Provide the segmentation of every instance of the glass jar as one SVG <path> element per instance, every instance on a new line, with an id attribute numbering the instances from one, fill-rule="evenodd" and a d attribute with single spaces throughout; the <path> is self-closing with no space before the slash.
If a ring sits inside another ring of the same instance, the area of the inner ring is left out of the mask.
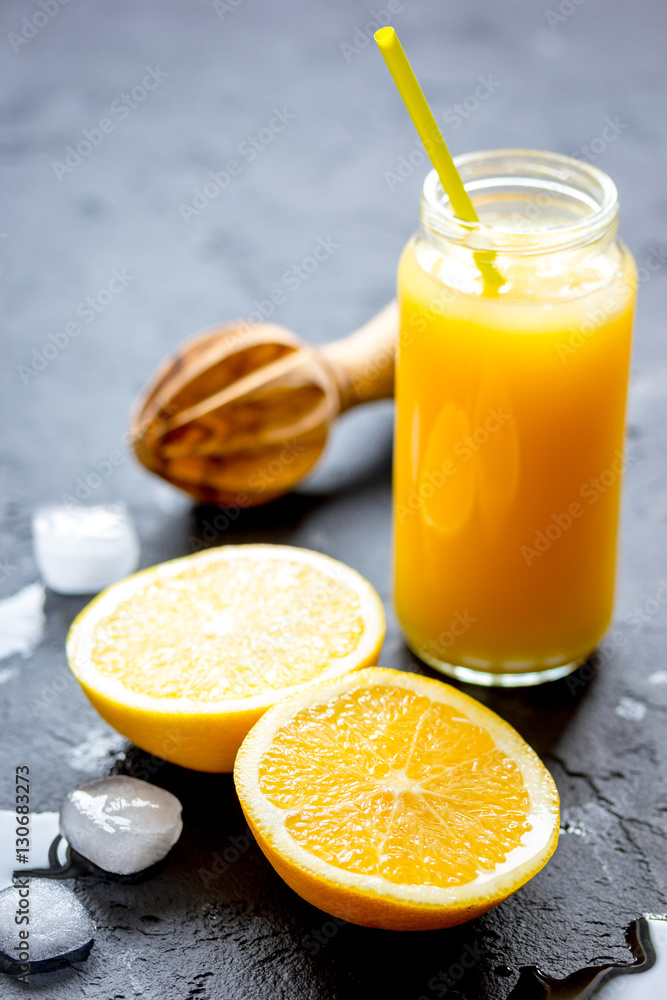
<path id="1" fill-rule="evenodd" d="M 530 150 L 503 150 L 463 155 L 455 161 L 479 216 L 479 224 L 456 219 L 434 171 L 424 180 L 419 230 L 406 245 L 398 269 L 398 292 L 401 320 L 396 389 L 397 413 L 394 485 L 394 589 L 398 616 L 412 650 L 429 665 L 467 682 L 504 686 L 535 684 L 567 675 L 589 656 L 609 624 L 612 612 L 625 416 L 636 272 L 631 255 L 616 237 L 618 204 L 614 183 L 596 167 L 562 155 Z"/>

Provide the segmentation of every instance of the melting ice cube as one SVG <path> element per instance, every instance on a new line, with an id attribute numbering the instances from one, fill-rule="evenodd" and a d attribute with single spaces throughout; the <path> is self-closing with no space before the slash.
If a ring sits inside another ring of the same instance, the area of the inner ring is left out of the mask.
<path id="1" fill-rule="evenodd" d="M 63 804 L 60 815 L 60 830 L 73 849 L 107 872 L 126 875 L 142 871 L 163 859 L 178 839 L 182 831 L 181 804 L 175 796 L 163 789 L 141 780 L 125 776 L 115 776 L 91 782 L 69 793 Z"/>
<path id="2" fill-rule="evenodd" d="M 0 951 L 10 959 L 22 961 L 39 962 L 60 957 L 77 951 L 92 943 L 95 931 L 95 924 L 87 911 L 72 890 L 59 883 L 43 879 L 29 879 L 27 891 L 21 884 L 8 887 L 0 892 Z M 18 925 L 15 921 L 15 916 L 20 907 L 28 913 L 29 923 Z M 18 936 L 22 928 L 29 928 L 28 945 L 22 950 L 25 940 Z M 19 902 L 27 899 L 27 904 Z"/>
<path id="3" fill-rule="evenodd" d="M 36 561 L 46 584 L 57 593 L 68 594 L 95 593 L 137 569 L 140 550 L 138 538 L 131 517 L 123 503 L 109 505 L 86 506 L 49 506 L 36 509 L 33 518 L 33 534 Z"/>

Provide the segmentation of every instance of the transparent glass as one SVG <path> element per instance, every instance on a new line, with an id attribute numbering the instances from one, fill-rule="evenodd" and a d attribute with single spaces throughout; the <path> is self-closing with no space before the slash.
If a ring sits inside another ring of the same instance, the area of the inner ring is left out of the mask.
<path id="1" fill-rule="evenodd" d="M 565 156 L 530 150 L 504 150 L 464 155 L 455 160 L 481 222 L 462 222 L 454 214 L 434 172 L 426 176 L 421 203 L 421 228 L 407 244 L 399 264 L 398 287 L 401 322 L 396 388 L 397 414 L 394 485 L 394 593 L 398 616 L 412 650 L 432 667 L 471 683 L 506 686 L 534 684 L 564 676 L 588 657 L 607 628 L 612 615 L 626 399 L 636 278 L 632 257 L 616 237 L 618 197 L 613 183 L 600 169 Z"/>

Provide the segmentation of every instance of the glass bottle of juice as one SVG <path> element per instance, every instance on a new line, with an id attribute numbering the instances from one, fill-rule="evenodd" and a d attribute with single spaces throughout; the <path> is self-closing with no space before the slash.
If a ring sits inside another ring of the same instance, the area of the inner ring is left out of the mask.
<path id="1" fill-rule="evenodd" d="M 612 181 L 596 167 L 558 154 L 509 150 L 465 155 L 455 160 L 481 222 L 462 222 L 455 217 L 434 171 L 426 177 L 421 202 L 421 228 L 406 246 L 399 265 L 398 290 L 401 320 L 396 389 L 397 411 L 394 495 L 395 600 L 398 616 L 413 652 L 435 668 L 469 682 L 507 686 L 534 684 L 566 675 L 588 657 L 611 621 L 627 388 L 636 273 L 631 255 L 617 239 L 618 198 Z"/>

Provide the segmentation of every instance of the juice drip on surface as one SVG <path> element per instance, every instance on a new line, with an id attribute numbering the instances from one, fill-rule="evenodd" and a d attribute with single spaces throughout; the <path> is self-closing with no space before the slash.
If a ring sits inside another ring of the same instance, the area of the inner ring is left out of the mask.
<path id="1" fill-rule="evenodd" d="M 507 1000 L 595 1000 L 663 1000 L 667 995 L 667 920 L 649 917 L 643 917 L 629 924 L 625 935 L 635 961 L 627 964 L 612 963 L 584 968 L 563 979 L 547 976 L 534 966 L 521 968 L 519 981 Z"/>

